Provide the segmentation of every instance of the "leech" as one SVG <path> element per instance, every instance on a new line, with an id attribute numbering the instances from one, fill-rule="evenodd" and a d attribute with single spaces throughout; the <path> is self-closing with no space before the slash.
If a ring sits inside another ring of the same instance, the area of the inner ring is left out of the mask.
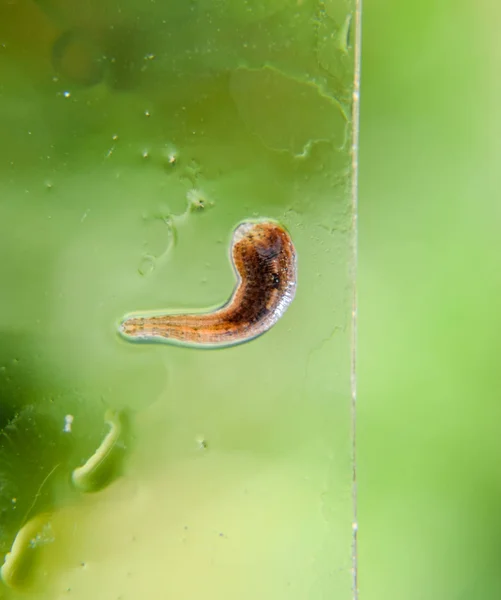
<path id="1" fill-rule="evenodd" d="M 75 487 L 81 491 L 86 492 L 92 492 L 97 491 L 106 485 L 111 478 L 111 475 L 116 464 L 116 449 L 122 433 L 122 425 L 119 413 L 110 410 L 105 413 L 105 423 L 109 425 L 110 429 L 100 445 L 93 455 L 86 461 L 84 465 L 73 470 L 72 475 L 72 481 Z"/>
<path id="2" fill-rule="evenodd" d="M 226 304 L 212 312 L 188 314 L 146 314 L 128 315 L 121 323 L 119 331 L 127 340 L 149 342 L 160 341 L 188 346 L 211 347 L 222 347 L 240 344 L 260 336 L 277 323 L 293 300 L 295 295 L 297 278 L 296 255 L 294 246 L 288 232 L 279 224 L 268 222 L 243 222 L 234 231 L 231 247 L 231 259 L 237 278 L 237 284 L 231 297 Z"/>
<path id="3" fill-rule="evenodd" d="M 17 534 L 13 543 L 10 551 L 6 554 L 4 562 L 0 569 L 1 578 L 7 586 L 14 589 L 22 587 L 28 583 L 31 572 L 38 548 L 46 542 L 45 537 L 45 532 L 50 526 L 50 514 L 39 514 L 24 525 Z"/>

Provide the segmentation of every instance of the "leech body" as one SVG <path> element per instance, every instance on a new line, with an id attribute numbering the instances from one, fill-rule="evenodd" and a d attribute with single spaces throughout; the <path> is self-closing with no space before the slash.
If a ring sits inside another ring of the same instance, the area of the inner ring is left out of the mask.
<path id="1" fill-rule="evenodd" d="M 0 569 L 0 576 L 5 585 L 13 589 L 20 588 L 29 583 L 30 572 L 39 547 L 45 543 L 44 534 L 45 530 L 50 527 L 50 514 L 44 513 L 38 515 L 26 523 L 18 532 L 13 543 L 10 551 L 6 554 L 4 562 Z"/>
<path id="2" fill-rule="evenodd" d="M 98 491 L 107 484 L 116 461 L 116 456 L 114 456 L 114 452 L 117 448 L 122 432 L 122 424 L 120 418 L 120 414 L 108 409 L 105 415 L 105 421 L 110 427 L 109 431 L 96 451 L 83 465 L 74 469 L 72 473 L 72 481 L 75 487 L 83 492 L 91 492 Z"/>
<path id="3" fill-rule="evenodd" d="M 190 346 L 221 347 L 239 344 L 250 340 L 266 332 L 280 319 L 294 298 L 296 289 L 297 273 L 295 249 L 288 232 L 278 224 L 271 222 L 247 222 L 239 225 L 234 231 L 231 247 L 231 258 L 237 277 L 237 284 L 229 301 L 220 308 L 212 312 L 195 314 L 131 315 L 124 319 L 120 326 L 120 333 L 127 339 L 141 341 L 162 341 Z"/>

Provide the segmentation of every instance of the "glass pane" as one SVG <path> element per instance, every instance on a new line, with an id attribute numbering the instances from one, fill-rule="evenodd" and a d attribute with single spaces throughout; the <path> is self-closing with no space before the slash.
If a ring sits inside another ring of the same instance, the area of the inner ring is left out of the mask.
<path id="1" fill-rule="evenodd" d="M 127 1 L 20 0 L 0 4 L 0 131 L 1 300 L 0 323 L 0 550 L 5 554 L 0 597 L 75 598 L 162 598 L 295 599 L 352 598 L 354 554 L 352 353 L 354 269 L 354 88 L 358 30 L 354 0 L 269 0 Z"/>

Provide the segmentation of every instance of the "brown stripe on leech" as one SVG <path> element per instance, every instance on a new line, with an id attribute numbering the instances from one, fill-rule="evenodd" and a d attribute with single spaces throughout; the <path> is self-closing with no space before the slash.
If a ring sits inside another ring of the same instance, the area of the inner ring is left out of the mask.
<path id="1" fill-rule="evenodd" d="M 237 226 L 232 239 L 231 257 L 238 281 L 232 296 L 226 304 L 213 312 L 196 314 L 174 314 L 128 317 L 122 323 L 119 330 L 126 338 L 147 341 L 161 340 L 201 346 L 228 346 L 247 341 L 260 335 L 273 326 L 283 314 L 294 298 L 296 286 L 296 255 L 292 241 L 287 231 L 278 224 L 270 222 L 247 222 Z"/>

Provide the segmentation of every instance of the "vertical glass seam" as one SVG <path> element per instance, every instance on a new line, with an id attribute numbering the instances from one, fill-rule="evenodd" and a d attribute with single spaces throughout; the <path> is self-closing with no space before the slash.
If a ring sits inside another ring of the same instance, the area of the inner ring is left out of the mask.
<path id="1" fill-rule="evenodd" d="M 354 32 L 354 72 L 352 106 L 352 145 L 351 149 L 352 167 L 352 187 L 351 191 L 352 211 L 352 254 L 351 252 L 353 286 L 352 293 L 352 313 L 351 324 L 352 328 L 351 341 L 351 412 L 352 434 L 352 511 L 353 515 L 352 534 L 352 574 L 353 600 L 358 600 L 358 512 L 357 501 L 356 422 L 357 387 L 356 372 L 357 326 L 357 278 L 358 244 L 358 164 L 360 113 L 360 84 L 361 62 L 361 34 L 362 0 L 356 0 L 355 5 Z"/>

